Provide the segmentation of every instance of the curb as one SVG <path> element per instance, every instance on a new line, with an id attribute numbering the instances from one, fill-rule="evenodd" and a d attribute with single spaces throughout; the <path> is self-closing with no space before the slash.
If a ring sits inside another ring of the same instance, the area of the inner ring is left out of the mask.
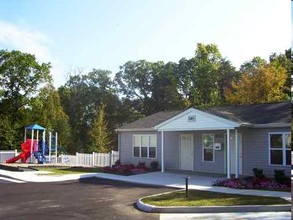
<path id="1" fill-rule="evenodd" d="M 152 213 L 224 213 L 247 212 L 291 212 L 291 204 L 277 205 L 253 205 L 233 206 L 200 206 L 196 207 L 184 206 L 156 206 L 147 204 L 141 201 L 143 199 L 151 196 L 147 196 L 139 199 L 135 204 L 138 209 L 145 212 Z M 165 193 L 161 193 L 164 194 L 169 193 L 167 192 Z M 160 195 L 162 194 L 158 194 L 156 195 Z"/>

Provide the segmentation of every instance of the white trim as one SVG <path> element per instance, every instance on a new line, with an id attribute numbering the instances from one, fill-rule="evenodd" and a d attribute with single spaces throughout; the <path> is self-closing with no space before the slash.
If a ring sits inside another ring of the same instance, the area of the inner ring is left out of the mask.
<path id="1" fill-rule="evenodd" d="M 114 130 L 117 132 L 153 132 L 157 131 L 157 129 L 151 128 L 139 128 L 123 129 L 124 128 L 120 129 L 119 128 Z"/>
<path id="2" fill-rule="evenodd" d="M 281 128 L 286 127 L 290 128 L 291 126 L 291 124 L 289 123 L 270 123 L 266 124 L 255 124 L 251 126 L 254 128 Z"/>
<path id="3" fill-rule="evenodd" d="M 161 172 L 164 172 L 165 171 L 164 164 L 164 131 L 161 131 Z"/>
<path id="4" fill-rule="evenodd" d="M 214 163 L 215 161 L 215 152 L 214 147 L 210 148 L 205 148 L 204 146 L 203 139 L 204 135 L 211 135 L 213 139 L 213 146 L 215 142 L 215 134 L 213 133 L 203 133 L 202 136 L 202 162 L 205 163 Z M 212 161 L 208 161 L 204 160 L 204 149 L 212 149 L 213 151 L 213 159 Z"/>
<path id="5" fill-rule="evenodd" d="M 235 141 L 234 145 L 235 143 L 235 177 L 238 178 L 239 176 L 239 150 L 238 135 L 238 129 L 235 129 L 235 138 L 234 143 Z"/>
<path id="6" fill-rule="evenodd" d="M 289 165 L 286 165 L 286 151 L 290 151 L 291 153 L 291 148 L 288 149 L 290 150 L 287 150 L 286 145 L 285 135 L 287 134 L 292 135 L 291 132 L 288 132 L 284 131 L 282 132 L 269 132 L 268 135 L 268 152 L 269 152 L 268 156 L 269 156 L 268 160 L 269 166 L 280 167 L 284 167 L 284 166 L 288 167 L 290 166 L 291 168 L 291 160 Z M 271 143 L 270 136 L 274 134 L 278 134 L 282 135 L 282 148 L 271 148 Z M 271 150 L 278 151 L 282 151 L 282 157 L 283 159 L 282 164 L 272 164 L 271 161 Z"/>
<path id="7" fill-rule="evenodd" d="M 216 127 L 200 128 L 181 128 L 169 129 L 165 129 L 164 127 L 164 131 L 202 131 L 221 130 L 234 129 L 234 127 L 230 126 L 232 127 L 228 126 L 230 127 Z M 158 131 L 161 131 L 159 128 Z"/>
<path id="8" fill-rule="evenodd" d="M 231 176 L 230 165 L 231 167 L 230 160 L 230 150 L 231 152 L 230 147 L 230 131 L 231 130 L 227 129 L 227 178 L 230 178 Z"/>
<path id="9" fill-rule="evenodd" d="M 240 124 L 230 120 L 225 119 L 221 117 L 198 110 L 199 109 L 190 108 L 179 114 L 155 126 L 154 125 L 154 129 L 158 129 L 160 131 L 161 129 L 167 131 L 163 128 L 160 128 L 167 124 L 188 114 L 194 112 L 194 114 L 210 118 L 214 120 L 222 122 L 227 124 L 227 128 L 226 126 L 224 129 L 238 127 L 240 126 Z M 198 128 L 197 130 L 207 129 L 207 128 Z M 209 128 L 208 129 L 210 130 L 214 130 L 214 128 Z M 215 128 L 216 129 L 220 130 L 219 128 Z M 170 129 L 170 131 L 173 130 L 175 129 Z M 185 130 L 187 129 L 183 129 L 181 130 Z M 189 130 L 193 130 L 192 129 L 189 129 Z M 196 130 L 197 129 L 193 129 L 194 130 Z M 220 128 L 222 129 L 224 128 Z"/>

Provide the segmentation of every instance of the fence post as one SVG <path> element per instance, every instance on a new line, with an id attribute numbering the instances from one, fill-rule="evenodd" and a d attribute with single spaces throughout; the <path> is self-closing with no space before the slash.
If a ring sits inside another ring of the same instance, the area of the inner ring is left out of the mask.
<path id="1" fill-rule="evenodd" d="M 95 164 L 95 152 L 93 152 L 92 155 L 92 165 L 94 168 Z"/>
<path id="2" fill-rule="evenodd" d="M 15 149 L 15 153 L 14 153 L 16 157 L 17 155 L 17 149 Z"/>
<path id="3" fill-rule="evenodd" d="M 111 168 L 112 164 L 112 151 L 110 151 L 109 154 L 109 165 Z"/>
<path id="4" fill-rule="evenodd" d="M 76 152 L 76 166 L 80 165 L 79 164 L 79 159 L 78 152 Z"/>

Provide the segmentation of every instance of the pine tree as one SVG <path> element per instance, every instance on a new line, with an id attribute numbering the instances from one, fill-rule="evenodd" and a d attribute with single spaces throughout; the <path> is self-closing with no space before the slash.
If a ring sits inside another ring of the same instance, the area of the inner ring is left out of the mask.
<path id="1" fill-rule="evenodd" d="M 90 149 L 92 152 L 107 153 L 111 150 L 110 145 L 109 135 L 107 129 L 107 123 L 105 117 L 105 105 L 102 103 L 99 108 L 98 111 L 96 119 L 92 125 L 92 126 L 89 132 L 89 135 L 92 143 Z"/>

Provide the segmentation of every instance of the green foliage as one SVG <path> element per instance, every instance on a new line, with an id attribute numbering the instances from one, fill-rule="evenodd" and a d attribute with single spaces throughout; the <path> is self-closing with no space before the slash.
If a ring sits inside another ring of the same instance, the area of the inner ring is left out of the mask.
<path id="1" fill-rule="evenodd" d="M 52 85 L 48 85 L 41 89 L 38 96 L 33 99 L 32 106 L 32 114 L 31 121 L 42 125 L 51 131 L 58 132 L 58 144 L 61 146 L 68 146 L 70 139 L 70 128 L 68 122 L 68 117 L 65 113 L 62 106 L 59 94 Z"/>
<path id="2" fill-rule="evenodd" d="M 29 105 L 32 98 L 40 87 L 43 84 L 51 81 L 51 76 L 49 73 L 50 63 L 45 63 L 39 64 L 33 55 L 25 53 L 18 51 L 13 51 L 9 52 L 4 50 L 0 50 L 0 86 L 1 90 L 0 105 L 0 113 L 4 114 L 9 116 L 12 126 L 14 126 L 17 121 L 22 119 L 20 111 L 25 107 Z"/>
<path id="3" fill-rule="evenodd" d="M 19 145 L 22 140 L 22 128 L 29 123 L 33 123 L 30 120 L 32 115 L 31 108 L 32 101 L 38 94 L 38 90 L 47 83 L 51 82 L 50 67 L 50 63 L 38 63 L 35 57 L 36 56 L 18 51 L 12 51 L 0 50 L 0 149 L 12 149 L 19 148 Z"/>
<path id="4" fill-rule="evenodd" d="M 224 90 L 230 86 L 232 79 L 236 78 L 238 74 L 235 69 L 228 60 L 223 59 L 216 45 L 212 44 L 205 45 L 203 44 L 198 44 L 195 52 L 195 56 L 189 60 L 184 58 L 180 60 L 178 65 L 177 70 L 179 89 L 183 96 L 187 106 L 206 107 L 214 106 L 225 103 Z"/>
<path id="5" fill-rule="evenodd" d="M 152 170 L 154 171 L 158 171 L 159 169 L 159 162 L 157 161 L 152 161 L 150 164 Z"/>
<path id="6" fill-rule="evenodd" d="M 67 82 L 64 86 L 60 87 L 58 91 L 61 99 L 62 106 L 69 119 L 69 123 L 71 130 L 71 140 L 68 148 L 70 152 L 90 152 L 91 142 L 91 138 L 89 135 L 89 131 L 98 114 L 98 110 L 100 103 L 105 103 L 105 118 L 108 123 L 108 132 L 111 137 L 111 145 L 116 146 L 116 134 L 114 129 L 125 123 L 125 115 L 129 115 L 130 110 L 129 106 L 125 107 L 122 104 L 118 96 L 114 87 L 113 82 L 109 76 L 111 72 L 103 70 L 98 70 L 94 69 L 93 71 L 87 74 L 82 74 L 82 71 L 70 76 Z"/>
<path id="7" fill-rule="evenodd" d="M 89 135 L 91 139 L 91 143 L 90 152 L 108 153 L 111 150 L 110 143 L 107 126 L 107 123 L 105 119 L 105 106 L 102 102 L 98 110 L 98 113 L 96 119 L 91 126 L 90 130 L 89 131 Z"/>
<path id="8" fill-rule="evenodd" d="M 264 179 L 265 177 L 265 175 L 263 173 L 263 169 L 253 168 L 254 177 L 260 179 Z"/>
<path id="9" fill-rule="evenodd" d="M 281 62 L 276 58 L 276 59 L 271 58 L 271 62 L 267 63 L 259 57 L 255 57 L 252 61 L 244 63 L 241 68 L 241 75 L 239 79 L 232 82 L 232 86 L 225 91 L 225 95 L 227 102 L 234 104 L 266 103 L 272 102 L 289 101 L 288 91 L 290 88 L 286 86 L 288 79 L 287 67 Z"/>
<path id="10" fill-rule="evenodd" d="M 284 184 L 289 182 L 290 180 L 290 178 L 285 175 L 285 170 L 274 170 L 274 177 L 277 183 Z"/>
<path id="11" fill-rule="evenodd" d="M 7 116 L 3 115 L 0 114 L 0 149 L 3 150 L 10 150 L 14 149 L 19 148 L 19 144 L 16 143 L 18 143 L 17 134 L 18 134 L 16 130 L 11 127 L 11 125 L 10 121 Z"/>
<path id="12" fill-rule="evenodd" d="M 176 63 L 169 63 L 165 64 L 162 62 L 151 63 L 144 60 L 140 60 L 135 62 L 130 61 L 126 63 L 121 67 L 120 66 L 120 71 L 116 74 L 115 78 L 119 91 L 129 99 L 135 103 L 139 103 L 137 110 L 144 115 L 149 115 L 156 112 L 183 108 L 184 106 L 181 95 L 178 90 L 178 78 L 176 74 Z"/>

